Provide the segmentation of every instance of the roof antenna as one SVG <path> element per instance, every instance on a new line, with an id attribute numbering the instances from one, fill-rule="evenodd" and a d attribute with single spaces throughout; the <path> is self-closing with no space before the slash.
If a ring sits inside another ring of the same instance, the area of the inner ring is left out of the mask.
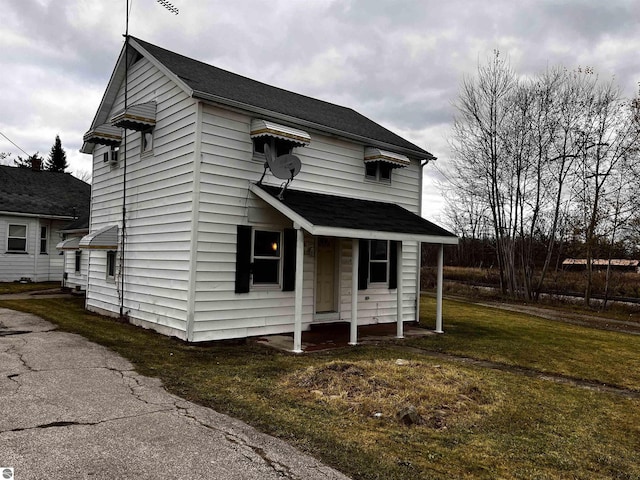
<path id="1" fill-rule="evenodd" d="M 177 7 L 176 7 L 168 1 L 166 0 L 155 0 L 169 11 L 174 14 L 177 15 L 179 14 L 179 11 Z"/>

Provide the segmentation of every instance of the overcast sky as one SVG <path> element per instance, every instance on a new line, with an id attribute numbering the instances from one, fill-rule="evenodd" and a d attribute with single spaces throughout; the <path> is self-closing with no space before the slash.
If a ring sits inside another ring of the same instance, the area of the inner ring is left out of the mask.
<path id="1" fill-rule="evenodd" d="M 426 174 L 433 179 L 446 164 L 449 154 L 447 140 L 454 110 L 452 106 L 463 75 L 473 75 L 479 62 L 483 62 L 498 48 L 521 75 L 534 74 L 557 64 L 572 68 L 591 66 L 603 78 L 614 76 L 628 96 L 636 95 L 640 78 L 640 1 L 605 0 L 567 1 L 521 0 L 499 1 L 365 0 L 171 0 L 180 13 L 175 16 L 154 0 L 131 0 L 129 33 L 168 49 L 269 84 L 353 108 L 438 156 L 437 166 L 429 165 Z M 0 0 L 0 132 L 29 154 L 39 152 L 45 159 L 59 133 L 72 172 L 91 171 L 90 156 L 79 153 L 83 135 L 91 124 L 124 41 L 126 0 Z M 429 181 L 425 186 L 425 216 L 438 220 L 441 206 L 437 190 Z M 0 134 L 0 151 L 24 158 L 25 154 Z"/>

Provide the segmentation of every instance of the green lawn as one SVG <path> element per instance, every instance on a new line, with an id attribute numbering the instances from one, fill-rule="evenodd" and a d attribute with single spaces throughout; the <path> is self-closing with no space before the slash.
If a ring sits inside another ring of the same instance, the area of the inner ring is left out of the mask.
<path id="1" fill-rule="evenodd" d="M 181 396 L 228 413 L 295 444 L 356 479 L 547 478 L 602 478 L 639 479 L 640 471 L 640 400 L 556 383 L 517 374 L 437 359 L 419 351 L 423 349 L 489 360 L 618 385 L 640 391 L 640 337 L 578 327 L 456 302 L 445 302 L 445 334 L 378 346 L 363 346 L 300 356 L 278 352 L 246 341 L 193 346 L 160 335 L 85 312 L 79 299 L 38 299 L 25 301 L 0 301 L 2 307 L 31 311 L 56 323 L 61 330 L 75 332 L 104 345 L 130 359 L 140 373 L 161 378 L 167 389 Z M 395 418 L 396 411 L 413 404 L 424 423 L 406 427 Z M 424 298 L 421 309 L 425 318 L 434 318 L 433 300 Z"/>
<path id="2" fill-rule="evenodd" d="M 36 282 L 30 283 L 8 282 L 0 282 L 0 294 L 7 294 L 24 293 L 42 290 L 52 289 L 60 287 L 60 281 L 54 282 Z"/>

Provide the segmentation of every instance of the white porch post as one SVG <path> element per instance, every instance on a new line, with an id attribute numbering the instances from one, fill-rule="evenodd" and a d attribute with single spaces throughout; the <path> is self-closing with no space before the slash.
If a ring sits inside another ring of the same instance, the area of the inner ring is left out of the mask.
<path id="1" fill-rule="evenodd" d="M 293 225 L 296 230 L 296 259 L 295 282 L 295 295 L 294 318 L 294 338 L 293 353 L 303 353 L 301 340 L 302 330 L 302 310 L 303 288 L 303 276 L 304 254 L 304 235 L 303 230 L 297 225 Z"/>
<path id="2" fill-rule="evenodd" d="M 437 282 L 436 303 L 437 301 L 436 310 L 436 333 L 444 333 L 443 329 L 442 314 L 442 303 L 443 281 L 443 267 L 444 245 L 440 244 L 438 253 L 437 274 Z"/>
<path id="3" fill-rule="evenodd" d="M 397 338 L 404 338 L 403 331 L 403 315 L 402 311 L 403 287 L 403 279 L 402 275 L 403 271 L 402 250 L 402 241 L 396 242 L 397 246 L 397 269 L 396 267 L 397 280 Z"/>
<path id="4" fill-rule="evenodd" d="M 358 281 L 359 259 L 359 239 L 352 239 L 352 286 L 351 291 L 352 295 L 351 302 L 351 312 L 350 335 L 349 345 L 357 345 L 357 341 L 358 297 Z"/>

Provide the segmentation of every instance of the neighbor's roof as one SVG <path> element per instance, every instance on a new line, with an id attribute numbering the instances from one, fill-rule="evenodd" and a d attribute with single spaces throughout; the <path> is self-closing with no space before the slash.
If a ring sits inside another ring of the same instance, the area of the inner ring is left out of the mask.
<path id="1" fill-rule="evenodd" d="M 609 264 L 609 261 L 612 266 L 629 267 L 637 267 L 640 265 L 640 261 L 636 260 L 622 259 L 592 259 L 592 265 L 597 266 L 605 266 Z M 587 265 L 587 259 L 578 259 L 568 258 L 562 261 L 562 265 Z"/>
<path id="2" fill-rule="evenodd" d="M 43 171 L 33 171 L 32 169 L 6 166 L 0 166 L 0 212 L 7 212 L 58 217 L 74 218 L 89 210 L 90 200 L 90 185 L 67 173 Z"/>
<path id="3" fill-rule="evenodd" d="M 272 86 L 210 65 L 170 51 L 134 37 L 130 37 L 132 47 L 176 77 L 188 94 L 194 97 L 250 112 L 264 118 L 269 118 L 288 123 L 295 127 L 310 128 L 355 140 L 367 145 L 378 146 L 403 153 L 417 159 L 436 159 L 430 153 L 351 109 Z M 101 106 L 103 110 L 111 106 L 104 104 L 115 100 L 115 93 L 123 76 L 122 52 Z M 99 111 L 92 126 L 106 121 L 106 111 Z"/>
<path id="4" fill-rule="evenodd" d="M 282 194 L 282 199 L 278 198 L 281 188 L 272 186 L 252 184 L 250 190 L 291 220 L 300 224 L 302 228 L 314 235 L 337 236 L 352 238 L 400 240 L 414 240 L 432 243 L 458 244 L 457 237 L 452 233 L 396 204 L 376 201 L 366 200 L 288 189 Z"/>

